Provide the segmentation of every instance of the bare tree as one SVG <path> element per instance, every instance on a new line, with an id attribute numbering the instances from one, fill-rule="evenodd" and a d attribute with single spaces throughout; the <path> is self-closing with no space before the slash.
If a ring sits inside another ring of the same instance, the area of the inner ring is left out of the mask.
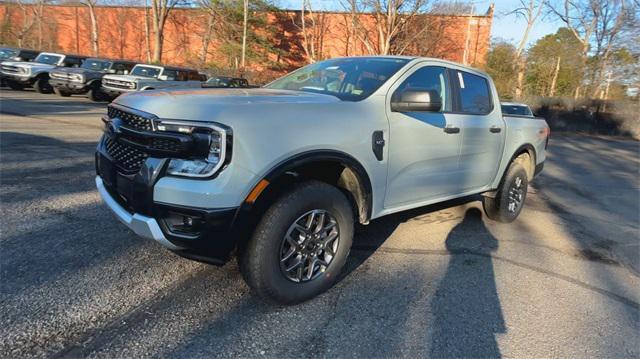
<path id="1" fill-rule="evenodd" d="M 399 44 L 395 41 L 399 34 L 403 33 L 417 16 L 424 14 L 427 6 L 427 0 L 347 0 L 346 7 L 354 14 L 353 19 L 356 35 L 370 54 L 378 54 L 383 55 L 395 53 L 400 49 L 405 48 L 404 44 Z M 367 19 L 372 19 L 374 29 L 370 29 Z M 372 30 L 376 33 L 376 38 L 372 38 L 371 34 Z"/>
<path id="2" fill-rule="evenodd" d="M 249 0 L 243 0 L 243 29 L 242 42 L 241 59 L 241 63 L 240 67 L 244 70 L 246 63 L 246 45 L 248 26 L 248 12 Z"/>
<path id="3" fill-rule="evenodd" d="M 516 59 L 517 78 L 515 92 L 515 98 L 520 99 L 523 93 L 524 81 L 526 66 L 526 60 L 523 55 L 525 47 L 528 41 L 529 35 L 535 23 L 542 13 L 542 9 L 546 6 L 546 0 L 520 0 L 520 6 L 511 12 L 510 13 L 524 18 L 526 22 L 526 26 L 515 53 Z"/>
<path id="4" fill-rule="evenodd" d="M 635 10 L 640 6 L 638 0 L 564 0 L 561 6 L 550 6 L 552 12 L 560 18 L 582 44 L 581 67 L 584 75 L 589 54 L 596 61 L 596 65 L 593 69 L 588 84 L 592 86 L 591 96 L 596 97 L 606 74 L 606 69 L 609 58 L 619 36 L 626 23 L 632 23 L 635 16 Z M 580 82 L 573 97 L 578 98 L 585 84 Z"/>
<path id="5" fill-rule="evenodd" d="M 310 0 L 302 0 L 299 22 L 297 22 L 293 14 L 291 14 L 292 23 L 302 33 L 302 42 L 301 44 L 307 60 L 309 63 L 313 63 L 322 58 L 324 38 L 327 28 L 326 17 L 326 13 L 315 13 L 312 8 Z"/>
<path id="6" fill-rule="evenodd" d="M 91 24 L 91 38 L 92 56 L 99 56 L 99 36 L 98 25 L 95 8 L 98 0 L 81 0 L 81 4 L 82 4 L 88 8 Z"/>
<path id="7" fill-rule="evenodd" d="M 20 47 L 26 46 L 24 44 L 25 38 L 31 31 L 36 22 L 36 18 L 34 13 L 30 5 L 25 5 L 22 0 L 16 0 L 16 4 L 17 4 L 22 14 L 22 23 L 20 27 L 14 34 L 17 40 L 17 46 Z"/>
<path id="8" fill-rule="evenodd" d="M 561 6 L 551 5 L 551 11 L 561 19 L 582 45 L 581 62 L 581 70 L 584 72 L 589 52 L 592 35 L 594 33 L 598 19 L 592 11 L 592 5 L 596 0 L 564 0 Z M 574 97 L 575 99 L 579 98 L 582 88 L 582 83 L 579 83 L 575 90 Z"/>
<path id="9" fill-rule="evenodd" d="M 151 0 L 152 20 L 152 24 L 154 35 L 154 45 L 152 62 L 160 62 L 162 59 L 162 53 L 164 41 L 164 32 L 166 23 L 171 10 L 183 2 L 180 0 Z"/>
<path id="10" fill-rule="evenodd" d="M 611 1 L 602 1 L 596 6 L 594 10 L 597 14 L 598 20 L 594 31 L 595 43 L 593 47 L 593 53 L 598 62 L 597 66 L 592 73 L 590 84 L 592 85 L 592 98 L 596 97 L 604 82 L 610 57 L 623 26 L 627 21 L 632 22 L 630 18 L 635 14 L 626 7 L 629 6 L 633 7 L 633 3 L 627 5 L 624 0 L 615 0 Z"/>
<path id="11" fill-rule="evenodd" d="M 144 5 L 144 16 L 145 14 L 144 23 L 145 40 L 146 54 L 146 60 L 147 62 L 151 62 L 152 57 L 151 52 L 151 40 L 150 35 L 149 12 L 149 7 L 147 1 L 148 0 L 144 0 L 145 4 Z"/>

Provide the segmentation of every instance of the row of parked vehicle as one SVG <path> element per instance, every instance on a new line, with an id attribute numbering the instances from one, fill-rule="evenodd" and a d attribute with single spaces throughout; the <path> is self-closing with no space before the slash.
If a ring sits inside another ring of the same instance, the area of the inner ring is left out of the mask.
<path id="1" fill-rule="evenodd" d="M 189 88 L 205 87 L 210 88 L 251 87 L 246 79 L 216 76 L 211 78 L 195 69 L 179 67 L 147 64 L 126 60 L 98 58 L 58 53 L 42 52 L 26 49 L 0 48 L 0 84 L 17 91 L 32 86 L 38 93 L 54 93 L 66 97 L 76 94 L 86 94 L 92 101 L 109 101 L 123 93 L 147 90 L 178 87 Z"/>

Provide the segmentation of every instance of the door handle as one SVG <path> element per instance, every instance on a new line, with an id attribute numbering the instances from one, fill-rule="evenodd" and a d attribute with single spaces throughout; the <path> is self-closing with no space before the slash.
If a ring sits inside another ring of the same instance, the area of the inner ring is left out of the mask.
<path id="1" fill-rule="evenodd" d="M 450 134 L 456 134 L 460 132 L 460 129 L 461 128 L 450 125 L 448 125 L 444 127 L 444 132 Z"/>
<path id="2" fill-rule="evenodd" d="M 500 127 L 496 126 L 491 126 L 493 127 L 490 127 L 489 131 L 492 133 L 497 133 L 501 132 L 502 129 Z"/>

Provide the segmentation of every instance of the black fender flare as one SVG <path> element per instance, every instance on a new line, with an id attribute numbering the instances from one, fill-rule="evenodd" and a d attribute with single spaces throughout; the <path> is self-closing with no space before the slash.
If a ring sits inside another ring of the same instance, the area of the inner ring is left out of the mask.
<path id="1" fill-rule="evenodd" d="M 360 222 L 366 223 L 371 218 L 373 201 L 372 184 L 369 176 L 363 165 L 357 160 L 349 154 L 335 150 L 311 150 L 294 155 L 280 162 L 274 166 L 255 184 L 252 190 L 257 187 L 259 183 L 265 180 L 270 183 L 282 176 L 298 167 L 316 162 L 332 162 L 340 164 L 349 169 L 355 174 L 362 194 L 362 204 L 366 206 L 366 212 L 363 213 L 365 218 L 360 218 Z M 239 220 L 251 211 L 253 204 L 245 200 L 238 209 L 235 220 Z"/>
<path id="2" fill-rule="evenodd" d="M 531 158 L 533 168 L 531 169 L 532 171 L 535 169 L 537 158 L 537 154 L 534 146 L 529 143 L 525 143 L 517 148 L 512 154 L 507 164 L 504 169 L 500 175 L 501 181 L 509 167 L 518 156 L 523 153 L 526 152 L 531 154 L 533 158 Z M 532 174 L 533 176 L 533 171 Z"/>

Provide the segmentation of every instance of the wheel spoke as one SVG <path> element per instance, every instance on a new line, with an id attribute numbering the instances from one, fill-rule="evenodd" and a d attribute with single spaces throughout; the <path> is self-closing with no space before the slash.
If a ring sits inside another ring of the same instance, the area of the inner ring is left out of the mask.
<path id="1" fill-rule="evenodd" d="M 286 269 L 287 272 L 291 272 L 293 270 L 297 268 L 301 268 L 300 267 L 303 262 L 303 260 L 301 257 L 298 261 Z"/>
<path id="2" fill-rule="evenodd" d="M 305 227 L 307 228 L 305 228 L 307 232 L 310 231 L 314 220 L 315 219 L 316 211 L 312 211 L 309 215 L 306 222 Z"/>
<path id="3" fill-rule="evenodd" d="M 315 259 L 310 260 L 311 264 L 310 262 L 307 272 L 307 280 L 309 280 L 312 278 L 314 270 L 315 264 L 317 263 L 317 259 L 313 258 Z"/>
<path id="4" fill-rule="evenodd" d="M 321 212 L 318 217 L 315 230 L 314 229 L 314 233 L 320 233 L 324 225 L 325 217 L 325 212 Z"/>
<path id="5" fill-rule="evenodd" d="M 322 245 L 328 247 L 330 243 L 334 241 L 337 237 L 338 239 L 338 233 L 336 230 L 335 232 L 331 232 L 322 242 Z"/>
<path id="6" fill-rule="evenodd" d="M 287 253 L 285 255 L 281 260 L 281 262 L 285 262 L 291 258 L 296 252 L 296 247 L 292 246 L 291 246 Z"/>

